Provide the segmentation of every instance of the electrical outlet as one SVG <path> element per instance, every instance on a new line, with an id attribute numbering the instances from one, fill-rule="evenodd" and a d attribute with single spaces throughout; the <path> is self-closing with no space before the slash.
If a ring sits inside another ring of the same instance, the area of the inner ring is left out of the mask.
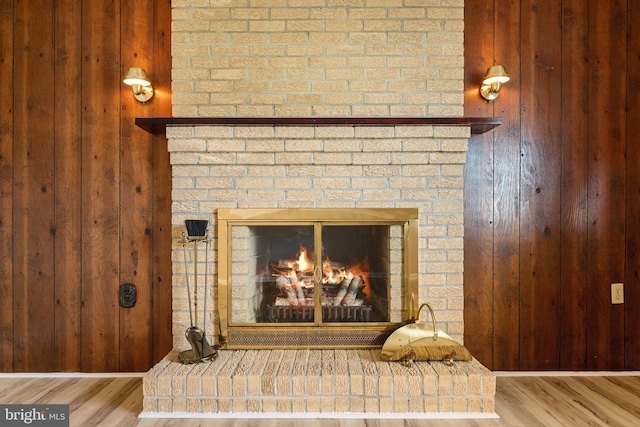
<path id="1" fill-rule="evenodd" d="M 624 292 L 623 283 L 612 283 L 611 286 L 611 296 L 612 304 L 623 304 L 624 302 Z"/>

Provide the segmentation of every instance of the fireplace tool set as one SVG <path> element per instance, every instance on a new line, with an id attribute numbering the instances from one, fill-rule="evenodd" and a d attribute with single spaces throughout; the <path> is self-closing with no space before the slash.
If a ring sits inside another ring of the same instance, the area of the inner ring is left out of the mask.
<path id="1" fill-rule="evenodd" d="M 185 335 L 192 348 L 179 353 L 178 357 L 181 362 L 187 364 L 210 361 L 216 358 L 218 354 L 216 349 L 212 348 L 207 339 L 204 328 L 197 327 L 198 317 L 198 243 L 205 243 L 204 299 L 203 318 L 203 325 L 206 324 L 206 313 L 208 289 L 208 263 L 209 245 L 211 241 L 208 236 L 207 230 L 208 220 L 185 220 L 187 232 L 186 236 L 183 232 L 183 247 L 185 270 L 189 309 L 190 321 L 190 327 L 186 330 Z M 194 286 L 193 295 L 193 305 L 192 307 L 190 280 L 187 265 L 187 243 L 193 243 Z"/>

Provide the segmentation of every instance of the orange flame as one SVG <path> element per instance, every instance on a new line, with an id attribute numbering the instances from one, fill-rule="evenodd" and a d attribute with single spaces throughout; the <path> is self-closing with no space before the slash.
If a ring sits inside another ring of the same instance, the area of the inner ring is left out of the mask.
<path id="1" fill-rule="evenodd" d="M 297 263 L 298 271 L 303 272 L 309 271 L 313 269 L 312 267 L 310 268 L 308 267 L 312 264 L 311 263 L 307 257 L 307 250 L 305 247 L 301 246 L 299 255 Z"/>
<path id="2" fill-rule="evenodd" d="M 346 268 L 333 269 L 328 255 L 323 262 L 322 267 L 323 274 L 322 283 L 329 284 L 338 284 L 347 276 L 353 277 L 358 276 L 362 277 L 364 284 L 362 291 L 366 295 L 367 299 L 371 299 L 370 284 L 368 277 L 370 266 L 366 260 L 355 262 Z M 288 262 L 287 267 L 291 270 L 287 271 L 280 271 L 273 263 L 272 267 L 277 274 L 284 275 L 297 280 L 303 283 L 305 274 L 312 272 L 314 269 L 314 262 L 309 258 L 313 258 L 313 254 L 308 251 L 306 247 L 300 245 L 300 249 L 297 255 L 297 260 Z"/>
<path id="3" fill-rule="evenodd" d="M 349 268 L 349 273 L 353 274 L 353 276 L 361 276 L 363 280 L 364 284 L 362 291 L 366 296 L 367 300 L 371 298 L 370 286 L 370 282 L 368 278 L 369 271 L 370 267 L 367 260 L 363 260 L 353 264 Z"/>

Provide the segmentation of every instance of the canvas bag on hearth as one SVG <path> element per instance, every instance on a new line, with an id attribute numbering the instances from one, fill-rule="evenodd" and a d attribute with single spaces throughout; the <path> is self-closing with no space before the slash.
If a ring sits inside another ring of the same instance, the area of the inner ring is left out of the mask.
<path id="1" fill-rule="evenodd" d="M 450 336 L 443 332 L 438 330 L 434 313 L 430 304 L 424 302 L 420 307 L 415 321 L 399 328 L 388 337 L 381 350 L 381 359 L 388 361 L 468 361 L 473 359 L 467 348 L 453 340 Z M 420 312 L 424 307 L 428 308 L 431 318 L 431 324 L 419 322 Z"/>

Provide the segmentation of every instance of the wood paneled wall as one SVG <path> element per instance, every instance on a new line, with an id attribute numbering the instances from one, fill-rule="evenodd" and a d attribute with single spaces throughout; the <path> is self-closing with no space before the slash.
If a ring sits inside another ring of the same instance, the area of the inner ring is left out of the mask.
<path id="1" fill-rule="evenodd" d="M 482 363 L 495 370 L 640 370 L 640 140 L 640 3 L 630 0 L 603 1 L 589 0 L 466 0 L 465 5 L 465 114 L 469 116 L 501 116 L 504 124 L 492 132 L 471 138 L 465 177 L 465 344 Z M 495 103 L 487 103 L 478 96 L 478 86 L 488 66 L 503 64 L 512 77 Z M 624 282 L 625 304 L 611 305 L 610 284 Z"/>
<path id="2" fill-rule="evenodd" d="M 466 0 L 465 5 L 465 106 L 467 116 L 500 116 L 504 124 L 490 133 L 472 137 L 465 175 L 465 343 L 482 363 L 495 370 L 640 370 L 640 170 L 640 3 L 632 1 L 560 0 Z M 170 350 L 170 171 L 165 137 L 148 134 L 132 125 L 135 117 L 170 116 L 170 1 L 136 0 L 0 0 L 0 371 L 139 371 L 147 369 Z M 129 66 L 146 68 L 154 82 L 156 98 L 142 106 L 120 81 Z M 512 78 L 494 104 L 479 98 L 478 86 L 486 69 L 495 62 L 505 66 Z M 137 285 L 139 300 L 133 309 L 118 306 L 118 286 L 129 281 Z M 611 282 L 625 283 L 625 305 L 610 305 Z"/>
<path id="3" fill-rule="evenodd" d="M 135 116 L 170 116 L 170 42 L 171 8 L 169 0 L 36 0 L 32 1 L 0 0 L 0 321 L 0 371 L 145 371 L 171 350 L 170 170 L 165 137 L 154 137 L 133 125 Z M 156 88 L 156 97 L 145 105 L 138 103 L 121 80 L 130 65 L 146 69 Z M 118 296 L 121 283 L 134 283 L 138 290 L 138 301 L 133 308 L 120 308 Z"/>

